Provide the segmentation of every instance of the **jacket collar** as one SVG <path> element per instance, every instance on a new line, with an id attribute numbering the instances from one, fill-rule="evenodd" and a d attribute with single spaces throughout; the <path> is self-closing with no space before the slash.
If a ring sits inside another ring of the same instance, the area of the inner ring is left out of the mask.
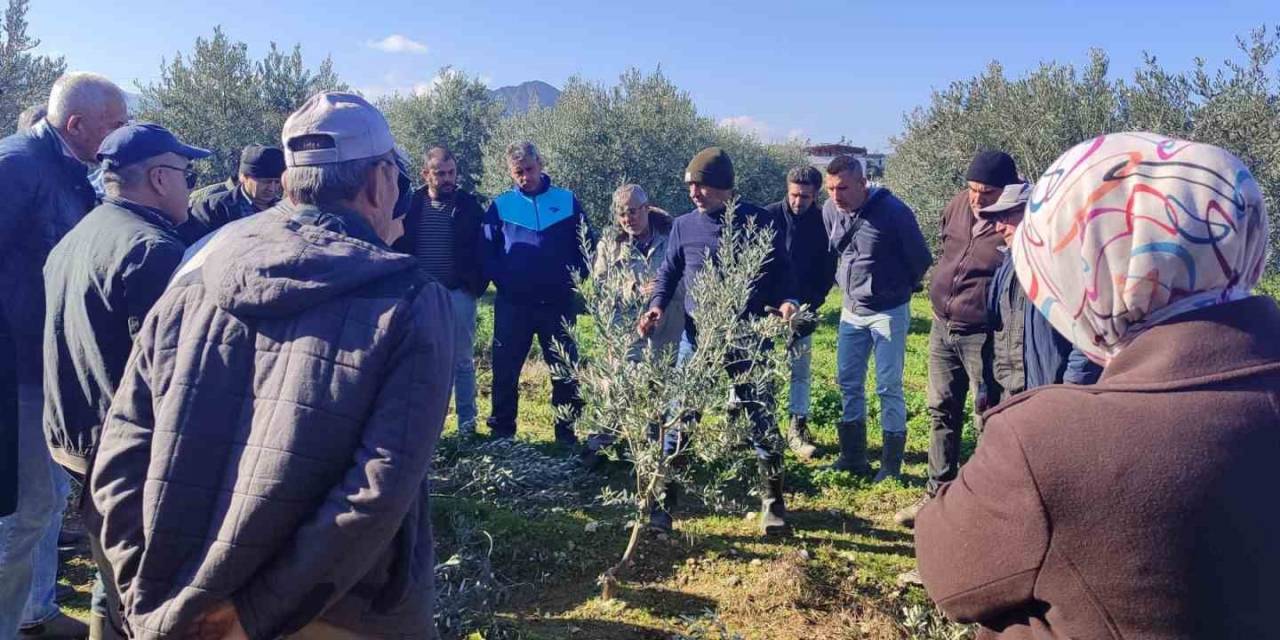
<path id="1" fill-rule="evenodd" d="M 147 222 L 166 230 L 175 230 L 176 226 L 158 209 L 151 207 L 120 197 L 106 196 L 102 202 L 127 210 Z"/>
<path id="2" fill-rule="evenodd" d="M 1220 304 L 1179 315 L 1142 333 L 1116 355 L 1107 366 L 1099 382 L 1105 384 L 1180 386 L 1209 377 L 1233 377 L 1248 374 L 1262 368 L 1280 369 L 1280 308 L 1270 297 L 1254 296 L 1242 300 Z"/>
<path id="3" fill-rule="evenodd" d="M 57 159 L 63 168 L 76 177 L 86 180 L 89 172 L 89 167 L 75 156 L 56 129 L 46 121 L 42 121 L 32 128 L 31 136 L 44 141 L 51 156 Z"/>
<path id="4" fill-rule="evenodd" d="M 300 223 L 315 226 L 351 237 L 383 248 L 388 247 L 375 232 L 370 224 L 359 214 L 351 210 L 340 208 L 332 208 L 323 210 L 313 205 L 304 205 L 287 204 L 289 216 Z"/>

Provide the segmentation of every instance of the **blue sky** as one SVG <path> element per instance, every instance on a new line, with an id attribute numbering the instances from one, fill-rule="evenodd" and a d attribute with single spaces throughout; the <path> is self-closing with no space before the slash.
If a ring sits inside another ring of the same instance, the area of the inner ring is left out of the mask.
<path id="1" fill-rule="evenodd" d="M 999 59 L 1013 75 L 1047 60 L 1084 64 L 1089 47 L 1100 47 L 1110 55 L 1113 75 L 1128 76 L 1148 50 L 1168 68 L 1187 69 L 1198 55 L 1215 64 L 1237 54 L 1234 38 L 1259 25 L 1280 23 L 1280 3 L 1275 0 L 1012 2 L 767 2 L 759 0 L 684 2 L 528 2 L 397 0 L 338 2 L 323 0 L 123 0 L 87 4 L 80 0 L 34 0 L 28 17 L 30 33 L 43 41 L 39 51 L 65 55 L 70 68 L 99 71 L 128 86 L 157 80 L 161 58 L 191 49 L 195 39 L 220 24 L 233 39 L 247 42 L 253 55 L 260 56 L 271 40 L 289 47 L 298 42 L 311 65 L 329 53 L 342 79 L 367 93 L 404 92 L 426 84 L 446 64 L 483 78 L 494 87 L 540 78 L 560 88 L 572 74 L 611 84 L 626 68 L 661 69 L 692 96 L 703 113 L 779 139 L 796 133 L 820 143 L 845 138 L 878 150 L 888 150 L 890 136 L 900 130 L 903 113 L 927 101 L 932 90 L 980 72 L 991 59 Z"/>

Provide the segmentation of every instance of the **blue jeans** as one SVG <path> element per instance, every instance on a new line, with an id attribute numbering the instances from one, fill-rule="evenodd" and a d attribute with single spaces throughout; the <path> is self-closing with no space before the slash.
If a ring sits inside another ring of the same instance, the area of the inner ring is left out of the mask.
<path id="1" fill-rule="evenodd" d="M 43 398 L 40 385 L 18 385 L 18 476 L 19 488 L 16 512 L 0 519 L 0 638 L 12 637 L 22 623 L 33 582 L 37 556 L 36 551 L 47 532 L 51 520 L 65 502 L 59 503 L 52 470 L 54 465 L 45 440 L 42 425 Z M 55 564 L 49 569 L 56 572 L 56 539 L 55 535 Z"/>
<path id="2" fill-rule="evenodd" d="M 789 408 L 791 416 L 807 417 L 810 409 L 811 370 L 812 352 L 812 334 L 796 339 L 791 348 L 789 398 Z"/>
<path id="3" fill-rule="evenodd" d="M 55 590 L 59 565 L 58 550 L 58 538 L 62 527 L 63 515 L 70 490 L 70 485 L 67 473 L 61 466 L 51 461 L 50 469 L 54 490 L 55 508 L 34 551 L 31 587 L 22 617 L 22 626 L 31 626 L 45 622 L 57 616 L 61 612 L 55 600 Z"/>
<path id="4" fill-rule="evenodd" d="M 906 433 L 906 407 L 902 384 L 906 341 L 910 320 L 909 303 L 883 312 L 862 316 L 853 316 L 843 312 L 838 331 L 837 354 L 837 375 L 842 394 L 843 408 L 842 421 L 866 420 L 865 380 L 869 359 L 874 351 L 876 370 L 876 392 L 880 402 L 882 431 L 886 433 Z"/>
<path id="5" fill-rule="evenodd" d="M 474 340 L 477 318 L 477 298 L 464 288 L 458 288 L 449 290 L 455 323 L 455 338 L 456 358 L 454 370 L 454 389 L 457 424 L 459 432 L 473 432 L 477 415 L 476 398 L 476 382 L 474 358 Z"/>

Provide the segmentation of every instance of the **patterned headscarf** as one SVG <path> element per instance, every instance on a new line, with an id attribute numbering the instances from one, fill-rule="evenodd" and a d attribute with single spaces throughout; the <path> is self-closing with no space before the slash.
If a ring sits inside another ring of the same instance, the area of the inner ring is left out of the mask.
<path id="1" fill-rule="evenodd" d="M 1246 297 L 1260 279 L 1267 261 L 1267 216 L 1261 192 L 1250 172 L 1239 159 L 1221 148 L 1144 133 L 1119 133 L 1099 137 L 1074 147 L 1058 158 L 1033 188 L 1024 219 L 1013 240 L 1013 258 L 1017 275 L 1033 304 L 1048 317 L 1053 326 L 1092 359 L 1105 364 L 1140 332 L 1185 311 Z"/>

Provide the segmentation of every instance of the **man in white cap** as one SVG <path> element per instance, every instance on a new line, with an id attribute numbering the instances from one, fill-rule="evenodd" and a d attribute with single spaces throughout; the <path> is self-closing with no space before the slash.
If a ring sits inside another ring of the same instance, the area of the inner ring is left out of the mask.
<path id="1" fill-rule="evenodd" d="M 117 578 L 126 622 L 133 638 L 433 638 L 433 551 L 424 481 L 447 409 L 454 355 L 454 330 L 447 289 L 418 275 L 415 258 L 388 249 L 399 234 L 400 189 L 394 142 L 383 115 L 361 97 L 347 93 L 316 94 L 286 121 L 283 132 L 285 203 L 227 227 L 174 280 L 146 318 L 107 419 L 90 486 L 103 519 L 102 540 Z"/>

